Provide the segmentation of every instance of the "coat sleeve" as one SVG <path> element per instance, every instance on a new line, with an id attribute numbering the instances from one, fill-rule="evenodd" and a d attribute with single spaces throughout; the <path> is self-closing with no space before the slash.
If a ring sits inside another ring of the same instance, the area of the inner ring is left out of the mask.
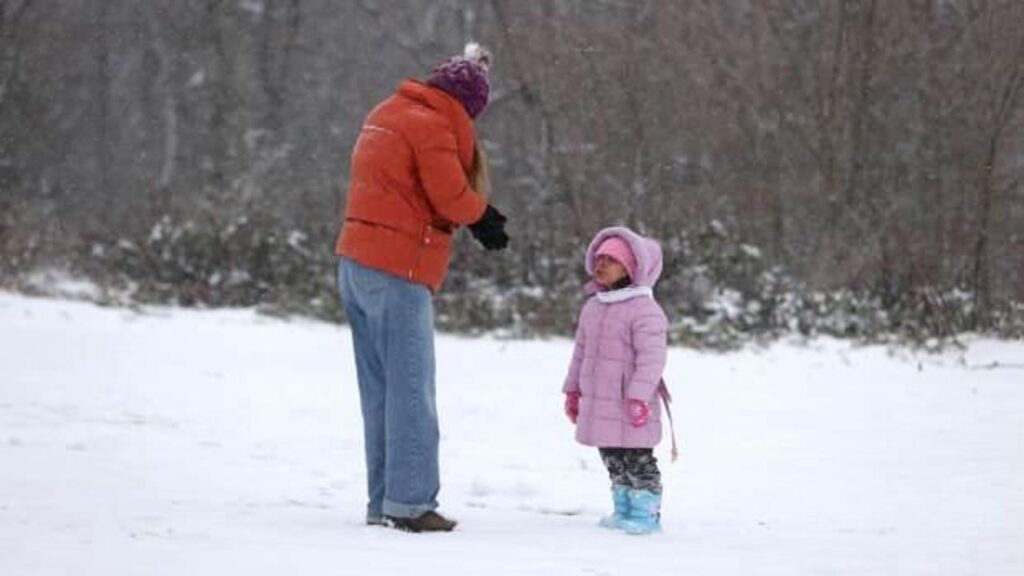
<path id="1" fill-rule="evenodd" d="M 473 223 L 480 219 L 486 208 L 487 202 L 483 197 L 471 188 L 459 159 L 455 137 L 448 131 L 441 129 L 434 129 L 430 137 L 415 147 L 416 169 L 429 203 L 442 218 L 457 225 L 465 225 Z"/>
<path id="2" fill-rule="evenodd" d="M 632 324 L 631 329 L 636 364 L 634 373 L 627 389 L 627 398 L 637 399 L 649 402 L 653 400 L 665 369 L 667 357 L 667 335 L 668 325 L 666 316 L 659 306 L 637 318 Z"/>
<path id="3" fill-rule="evenodd" d="M 585 347 L 585 335 L 582 326 L 582 313 L 581 318 L 578 324 L 576 332 L 574 349 L 568 372 L 564 382 L 562 390 L 564 393 L 579 392 L 580 388 L 579 380 L 581 365 L 583 360 Z"/>

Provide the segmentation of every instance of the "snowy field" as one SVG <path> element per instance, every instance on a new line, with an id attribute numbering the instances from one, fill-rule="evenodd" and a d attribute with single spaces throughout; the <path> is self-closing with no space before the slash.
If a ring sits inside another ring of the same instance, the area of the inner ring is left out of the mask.
<path id="1" fill-rule="evenodd" d="M 522 342 L 440 336 L 437 343 L 442 436 L 442 510 L 461 521 L 454 534 L 411 535 L 365 525 L 361 428 L 348 331 L 316 322 L 268 319 L 246 311 L 122 310 L 0 293 L 0 574 L 35 575 L 477 574 L 482 575 L 1015 575 L 1024 575 L 1024 343 L 971 340 L 966 351 L 930 356 L 824 341 L 719 355 L 674 349 L 668 362 L 682 459 L 669 464 L 667 442 L 659 448 L 665 485 L 664 533 L 635 538 L 594 526 L 610 504 L 606 477 L 595 451 L 574 444 L 561 410 L 561 381 L 570 352 L 569 341 Z"/>

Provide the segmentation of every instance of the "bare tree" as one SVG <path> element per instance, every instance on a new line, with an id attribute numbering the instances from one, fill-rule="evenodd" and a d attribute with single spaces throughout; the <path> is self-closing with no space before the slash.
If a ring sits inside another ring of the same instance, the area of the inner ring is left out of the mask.
<path id="1" fill-rule="evenodd" d="M 977 191 L 978 213 L 973 251 L 972 282 L 977 310 L 982 321 L 986 320 L 992 305 L 992 273 L 991 252 L 993 211 L 1002 204 L 996 178 L 1003 162 L 1007 133 L 1020 109 L 1024 84 L 1024 36 L 1016 26 L 1024 17 L 1024 12 L 1017 3 L 987 3 L 980 8 L 984 13 L 978 20 L 980 28 L 975 31 L 980 54 L 979 62 L 984 68 L 984 79 L 977 103 L 981 150 L 976 187 Z"/>
<path id="2" fill-rule="evenodd" d="M 495 51 L 491 103 L 477 130 L 493 161 L 493 201 L 509 215 L 514 249 L 500 260 L 460 243 L 451 280 L 457 287 L 486 282 L 542 308 L 540 293 L 565 303 L 577 294 L 582 244 L 601 226 L 623 222 L 664 238 L 676 270 L 690 253 L 693 234 L 712 227 L 763 249 L 764 266 L 777 266 L 810 288 L 864 292 L 894 308 L 914 293 L 970 292 L 981 325 L 1024 296 L 1024 191 L 1024 96 L 1024 8 L 1012 0 L 881 2 L 877 0 L 623 1 L 552 0 L 547 2 L 387 0 L 170 0 L 49 3 L 44 19 L 34 0 L 0 0 L 0 190 L 6 238 L 21 237 L 59 253 L 129 237 L 139 244 L 163 217 L 233 230 L 235 221 L 315 239 L 326 267 L 346 185 L 349 153 L 363 116 L 404 77 L 425 77 L 432 66 L 475 38 Z M 569 307 L 554 303 L 539 313 L 562 321 Z"/>

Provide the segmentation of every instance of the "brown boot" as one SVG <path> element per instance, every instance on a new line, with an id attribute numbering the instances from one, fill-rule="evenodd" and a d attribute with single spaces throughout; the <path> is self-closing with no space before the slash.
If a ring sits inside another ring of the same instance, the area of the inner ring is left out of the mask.
<path id="1" fill-rule="evenodd" d="M 429 511 L 415 518 L 405 518 L 385 516 L 385 525 L 399 530 L 416 533 L 423 532 L 449 532 L 457 525 L 456 521 L 448 519 L 433 511 Z"/>

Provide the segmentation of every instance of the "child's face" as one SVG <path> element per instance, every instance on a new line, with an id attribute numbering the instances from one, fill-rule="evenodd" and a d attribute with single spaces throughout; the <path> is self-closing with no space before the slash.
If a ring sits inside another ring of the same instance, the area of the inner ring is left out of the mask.
<path id="1" fill-rule="evenodd" d="M 629 275 L 623 265 L 613 258 L 605 254 L 601 254 L 595 259 L 594 280 L 601 285 L 605 287 L 610 287 Z"/>

